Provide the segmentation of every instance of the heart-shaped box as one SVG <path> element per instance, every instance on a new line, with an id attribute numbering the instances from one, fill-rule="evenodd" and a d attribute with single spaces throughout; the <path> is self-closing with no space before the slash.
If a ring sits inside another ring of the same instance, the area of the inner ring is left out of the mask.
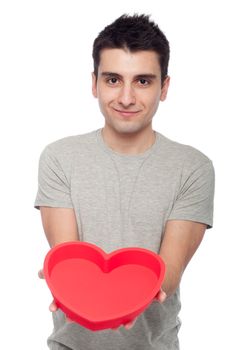
<path id="1" fill-rule="evenodd" d="M 110 328 L 115 328 L 132 320 L 145 310 L 154 299 L 161 287 L 165 272 L 165 265 L 159 255 L 147 249 L 134 247 L 119 249 L 108 254 L 96 245 L 85 242 L 76 241 L 63 243 L 56 246 L 51 249 L 46 256 L 44 263 L 44 275 L 49 288 L 57 305 L 70 319 L 91 330 L 100 330 Z"/>

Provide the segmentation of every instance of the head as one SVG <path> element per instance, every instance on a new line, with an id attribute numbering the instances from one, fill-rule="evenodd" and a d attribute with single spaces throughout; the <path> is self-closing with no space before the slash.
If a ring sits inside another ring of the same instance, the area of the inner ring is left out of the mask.
<path id="1" fill-rule="evenodd" d="M 94 62 L 94 67 L 92 87 L 93 94 L 98 100 L 101 112 L 105 118 L 105 125 L 104 130 L 119 135 L 146 135 L 152 132 L 152 119 L 156 112 L 160 101 L 164 101 L 168 90 L 169 82 L 169 78 L 167 74 L 169 55 L 169 48 L 168 41 L 160 30 L 157 25 L 150 21 L 148 16 L 142 15 L 141 16 L 135 15 L 131 17 L 123 15 L 101 32 L 94 42 L 93 54 Z"/>
<path id="2" fill-rule="evenodd" d="M 98 75 L 98 69 L 100 62 L 102 50 L 113 48 L 130 50 L 130 52 L 147 51 L 153 51 L 157 54 L 161 72 L 161 83 L 163 83 L 168 73 L 168 66 L 170 50 L 168 41 L 164 34 L 154 22 L 149 19 L 149 16 L 143 14 L 131 16 L 124 14 L 102 30 L 94 41 L 92 54 L 94 63 L 94 73 L 97 79 Z"/>

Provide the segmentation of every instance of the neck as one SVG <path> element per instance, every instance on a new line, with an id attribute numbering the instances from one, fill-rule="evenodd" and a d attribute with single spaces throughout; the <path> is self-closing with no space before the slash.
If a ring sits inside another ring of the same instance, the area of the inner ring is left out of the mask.
<path id="1" fill-rule="evenodd" d="M 149 130 L 145 130 L 142 132 L 130 134 L 128 133 L 118 133 L 114 131 L 109 130 L 108 128 L 104 127 L 102 130 L 102 136 L 104 141 L 107 145 L 109 147 L 114 151 L 120 153 L 130 155 L 135 155 L 143 153 L 153 145 L 155 141 L 155 131 L 150 128 Z"/>

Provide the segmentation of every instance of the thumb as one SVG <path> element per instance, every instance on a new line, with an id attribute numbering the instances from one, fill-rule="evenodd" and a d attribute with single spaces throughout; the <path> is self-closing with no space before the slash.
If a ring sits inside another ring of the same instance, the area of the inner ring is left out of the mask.
<path id="1" fill-rule="evenodd" d="M 38 274 L 39 278 L 44 279 L 44 273 L 42 268 L 41 270 L 39 270 Z"/>

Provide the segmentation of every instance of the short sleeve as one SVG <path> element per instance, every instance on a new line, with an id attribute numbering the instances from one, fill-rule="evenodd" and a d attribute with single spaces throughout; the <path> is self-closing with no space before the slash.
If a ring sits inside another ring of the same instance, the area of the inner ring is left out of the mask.
<path id="1" fill-rule="evenodd" d="M 73 208 L 73 206 L 70 194 L 70 185 L 64 170 L 56 156 L 53 154 L 51 149 L 47 146 L 42 153 L 40 157 L 39 163 L 38 180 L 38 190 L 35 202 L 34 207 L 38 209 L 42 206 L 57 207 Z"/>
<path id="2" fill-rule="evenodd" d="M 215 177 L 214 168 L 212 163 L 210 160 L 197 168 L 190 171 L 184 170 L 183 173 L 180 187 L 179 192 L 174 203 L 170 214 L 167 220 L 187 220 L 194 221 L 207 224 L 207 228 L 211 228 L 213 225 L 213 205 L 214 197 Z"/>

